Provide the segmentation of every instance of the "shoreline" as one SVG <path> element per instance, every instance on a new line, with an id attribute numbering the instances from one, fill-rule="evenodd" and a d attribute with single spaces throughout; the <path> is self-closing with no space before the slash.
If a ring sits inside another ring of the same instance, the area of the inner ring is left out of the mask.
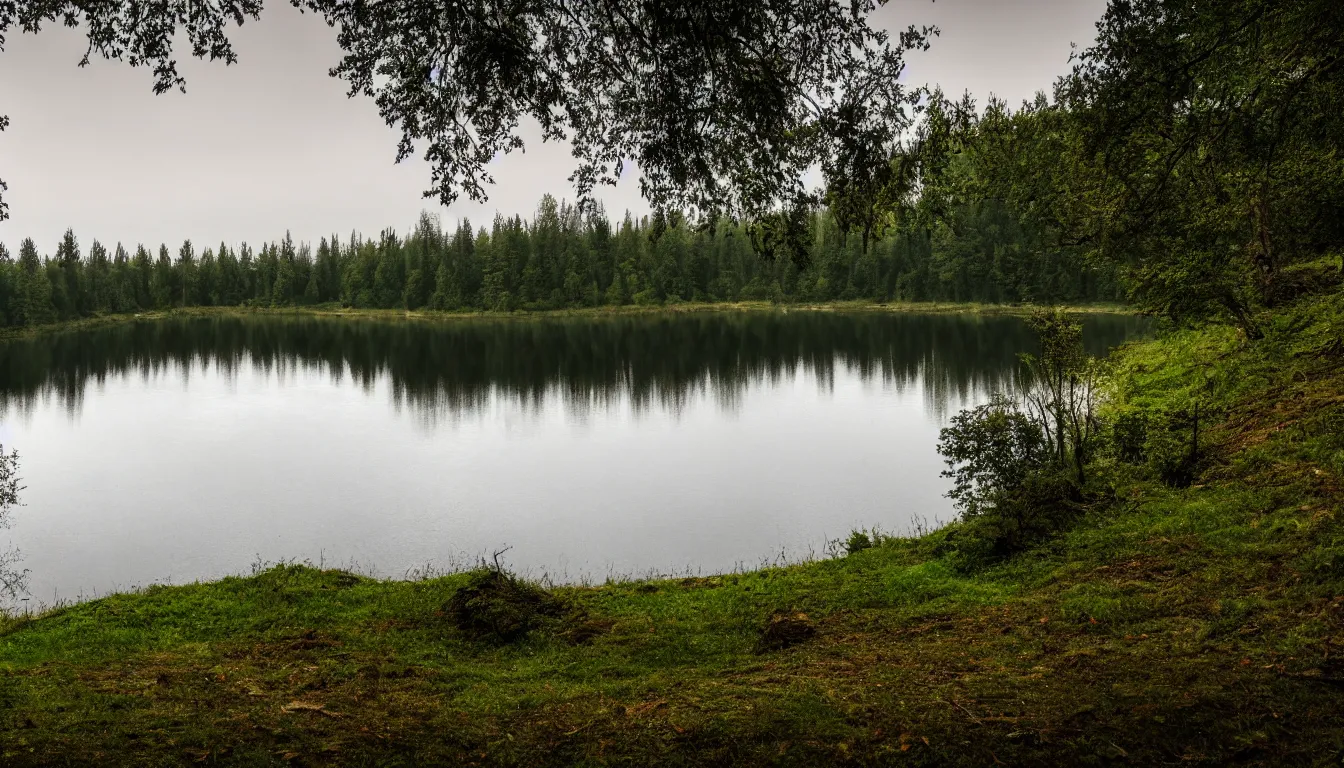
<path id="1" fill-rule="evenodd" d="M 355 319 L 448 322 L 459 320 L 541 320 L 563 318 L 590 318 L 724 312 L 814 312 L 912 314 L 949 314 L 1027 316 L 1036 310 L 1054 305 L 941 302 L 903 302 L 881 303 L 860 300 L 848 302 L 777 304 L 765 301 L 725 302 L 691 302 L 660 305 L 626 305 L 503 312 L 482 310 L 458 311 L 353 308 L 332 305 L 265 307 L 236 306 L 220 307 L 184 307 L 128 313 L 112 313 L 42 325 L 0 329 L 0 341 L 86 330 L 133 322 L 195 317 L 302 316 Z M 1111 314 L 1138 315 L 1135 310 L 1123 304 L 1058 305 L 1069 314 Z"/>

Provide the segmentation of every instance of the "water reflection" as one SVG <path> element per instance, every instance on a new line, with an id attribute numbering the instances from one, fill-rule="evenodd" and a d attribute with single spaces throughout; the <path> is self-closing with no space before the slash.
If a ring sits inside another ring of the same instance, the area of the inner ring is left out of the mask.
<path id="1" fill-rule="evenodd" d="M 837 369 L 900 392 L 915 384 L 923 391 L 925 408 L 939 419 L 980 395 L 1010 385 L 1020 351 L 1033 349 L 1034 338 L 1019 318 L 1000 316 L 860 314 L 796 311 L 506 320 L 456 319 L 414 322 L 278 316 L 196 318 L 144 321 L 0 344 L 0 406 L 6 414 L 28 412 L 51 397 L 73 418 L 79 414 L 90 385 L 101 387 L 111 378 L 137 376 L 147 381 L 172 372 L 188 384 L 193 372 L 233 378 L 246 366 L 281 379 L 319 371 L 339 384 L 347 377 L 369 394 L 380 379 L 388 378 L 394 405 L 408 408 L 428 424 L 459 419 L 502 397 L 536 411 L 548 397 L 558 396 L 574 415 L 624 404 L 638 412 L 656 406 L 675 413 L 693 399 L 710 394 L 723 409 L 736 410 L 750 385 L 779 385 L 805 372 L 823 388 L 834 387 Z M 1143 331 L 1142 319 L 1098 314 L 1085 322 L 1085 342 L 1097 355 Z"/>
<path id="2" fill-rule="evenodd" d="M 1011 382 L 1019 352 L 1032 348 L 1032 336 L 1019 318 L 800 312 L 753 312 L 504 320 L 381 321 L 292 316 L 224 317 L 146 321 L 0 344 L 0 441 L 21 454 L 25 502 L 11 530 L 40 600 L 244 572 L 256 559 L 358 564 L 387 577 L 430 564 L 441 567 L 510 545 L 509 566 L 565 579 L 654 572 L 714 572 L 814 551 L 858 526 L 907 531 L 914 520 L 948 520 L 952 513 L 934 444 L 945 415 Z M 1085 341 L 1097 353 L 1141 331 L 1141 322 L 1129 317 L 1091 317 L 1085 325 Z"/>

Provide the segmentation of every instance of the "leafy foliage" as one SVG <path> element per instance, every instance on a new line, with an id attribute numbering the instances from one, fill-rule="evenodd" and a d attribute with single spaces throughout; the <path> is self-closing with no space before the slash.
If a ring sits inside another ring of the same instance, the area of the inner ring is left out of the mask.
<path id="1" fill-rule="evenodd" d="M 1098 436 L 1099 426 L 1095 411 L 1101 363 L 1086 354 L 1082 341 L 1082 326 L 1057 309 L 1037 311 L 1028 322 L 1038 336 L 1041 348 L 1040 355 L 1023 354 L 1026 375 L 1020 385 L 1032 419 L 1046 433 L 1056 464 L 1061 467 L 1072 464 L 1076 484 L 1082 486 L 1086 480 L 1085 472 Z"/>
<path id="2" fill-rule="evenodd" d="M 948 494 L 967 517 L 974 517 L 993 510 L 1024 487 L 1030 475 L 1049 465 L 1050 447 L 1040 424 L 1018 409 L 1012 401 L 1000 394 L 984 405 L 963 411 L 952 418 L 950 425 L 941 431 L 938 450 L 950 467 L 942 473 L 954 481 L 954 486 Z"/>
<path id="3" fill-rule="evenodd" d="M 525 119 L 538 123 L 544 140 L 569 140 L 578 166 L 571 179 L 585 203 L 596 184 L 614 184 L 629 161 L 639 165 L 642 192 L 655 206 L 758 213 L 805 192 L 799 179 L 810 166 L 853 169 L 890 153 L 910 120 L 917 96 L 899 83 L 904 51 L 926 47 L 931 30 L 909 28 L 894 39 L 870 23 L 877 0 L 720 0 L 692 3 L 649 3 L 632 0 L 527 0 L 505 6 L 486 0 L 446 3 L 417 0 L 375 3 L 340 0 L 292 0 L 296 7 L 316 13 L 336 29 L 345 57 L 330 72 L 350 85 L 350 93 L 371 96 L 388 125 L 399 129 L 398 160 L 422 150 L 433 174 L 427 195 L 449 205 L 462 193 L 483 201 L 492 158 L 524 148 L 518 128 Z M 185 86 L 173 56 L 174 35 L 184 32 L 195 57 L 237 61 L 226 31 L 261 13 L 261 0 L 133 2 L 19 0 L 0 4 L 0 49 L 10 29 L 36 33 L 48 22 L 87 29 L 89 46 L 82 63 L 94 55 L 152 68 L 156 93 Z"/>
<path id="4" fill-rule="evenodd" d="M 5 452 L 0 446 L 0 529 L 6 529 L 12 526 L 11 514 L 13 509 L 21 504 L 19 495 L 23 488 L 20 484 L 18 456 L 16 451 Z M 14 550 L 0 550 L 0 597 L 15 598 L 26 590 L 27 572 L 18 569 L 19 553 Z"/>
<path id="5" fill-rule="evenodd" d="M 1053 102 L 1042 96 L 1015 112 L 993 101 L 983 115 L 970 115 L 950 151 L 974 169 L 958 189 L 963 194 L 1004 200 L 1064 246 L 1081 248 L 1091 259 L 1124 266 L 1128 291 L 1138 305 L 1181 322 L 1219 317 L 1236 323 L 1252 339 L 1262 334 L 1255 312 L 1278 301 L 1285 268 L 1344 245 L 1344 162 L 1337 150 L 1344 138 L 1344 8 L 1330 0 L 1198 2 L 1194 0 L 1115 0 L 1099 22 L 1097 43 L 1079 56 L 1071 73 L 1057 83 Z"/>
<path id="6" fill-rule="evenodd" d="M 1054 533 L 1072 514 L 1072 507 L 1088 480 L 1087 471 L 1100 436 L 1100 424 L 1096 415 L 1099 363 L 1084 352 L 1080 325 L 1058 310 L 1034 312 L 1029 322 L 1038 335 L 1041 349 L 1038 355 L 1023 354 L 1024 373 L 1018 385 L 1025 411 L 1003 394 L 996 394 L 989 403 L 960 413 L 941 431 L 938 449 L 950 468 L 942 473 L 955 481 L 949 494 L 969 524 L 959 538 L 970 543 L 965 552 L 977 560 L 1014 551 L 1042 536 Z"/>

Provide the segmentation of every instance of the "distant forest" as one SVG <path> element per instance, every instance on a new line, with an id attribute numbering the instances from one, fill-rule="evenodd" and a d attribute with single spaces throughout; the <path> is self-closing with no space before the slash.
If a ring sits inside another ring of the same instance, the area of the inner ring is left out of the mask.
<path id="1" fill-rule="evenodd" d="M 962 207 L 948 221 L 920 230 L 908 229 L 866 242 L 858 233 L 845 233 L 828 211 L 812 213 L 803 223 L 803 235 L 786 256 L 770 255 L 747 224 L 731 221 L 695 226 L 678 214 L 630 218 L 615 226 L 602 212 L 588 213 L 544 196 L 532 221 L 497 216 L 488 231 L 462 219 L 451 233 L 427 213 L 405 237 L 387 229 L 375 239 L 359 236 L 323 238 L 315 249 L 290 238 L 258 246 L 199 247 L 188 240 L 176 248 L 106 247 L 95 239 L 84 252 L 74 231 L 67 231 L 52 255 L 43 255 L 32 239 L 22 241 L 17 260 L 0 244 L 0 316 L 8 326 L 33 325 L 102 314 L 192 306 L 285 306 L 333 303 L 362 308 L 512 311 L 696 301 L 768 300 L 777 302 L 867 299 L 876 301 L 1059 302 L 1117 301 L 1123 296 L 1113 268 L 1089 267 L 1073 250 L 1053 248 L 994 200 Z"/>

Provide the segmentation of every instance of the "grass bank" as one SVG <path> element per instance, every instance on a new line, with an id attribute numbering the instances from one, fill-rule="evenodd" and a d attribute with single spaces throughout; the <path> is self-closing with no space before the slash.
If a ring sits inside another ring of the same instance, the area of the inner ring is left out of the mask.
<path id="1" fill-rule="evenodd" d="M 314 316 L 394 320 L 449 321 L 463 319 L 507 319 L 630 316 L 706 312 L 754 311 L 874 312 L 883 313 L 953 313 L 1027 316 L 1037 307 L 1029 304 L 987 304 L 956 302 L 896 302 L 880 303 L 868 301 L 776 304 L 766 301 L 700 303 L 684 302 L 655 305 L 633 305 L 509 312 L 475 311 L 451 312 L 431 310 L 363 309 L 344 307 L 337 304 L 285 307 L 190 307 L 132 313 L 108 314 L 36 326 L 0 329 L 0 339 L 25 338 L 43 334 L 95 328 L 120 323 L 179 317 L 290 316 Z M 1129 313 L 1133 310 L 1123 305 L 1091 304 L 1066 307 L 1067 311 L 1078 314 L 1097 313 Z"/>
<path id="2" fill-rule="evenodd" d="M 1220 326 L 1183 332 L 1124 348 L 1116 358 L 1113 408 L 1157 407 L 1198 397 L 1205 405 L 1205 459 L 1188 488 L 1168 487 L 1143 468 L 1102 460 L 1107 489 L 1070 529 L 1035 550 L 970 571 L 948 550 L 958 525 L 915 539 L 889 539 L 844 558 L 727 576 L 555 589 L 563 610 L 520 640 L 500 645 L 472 638 L 454 624 L 454 600 L 469 574 L 402 583 L 376 581 L 337 571 L 290 565 L 207 584 L 153 588 L 0 622 L 0 764 L 7 765 L 717 765 L 1340 764 L 1344 747 L 1344 295 L 1303 300 L 1265 318 L 1266 339 L 1255 344 Z M 802 614 L 816 633 L 784 648 L 761 641 L 771 617 Z"/>

